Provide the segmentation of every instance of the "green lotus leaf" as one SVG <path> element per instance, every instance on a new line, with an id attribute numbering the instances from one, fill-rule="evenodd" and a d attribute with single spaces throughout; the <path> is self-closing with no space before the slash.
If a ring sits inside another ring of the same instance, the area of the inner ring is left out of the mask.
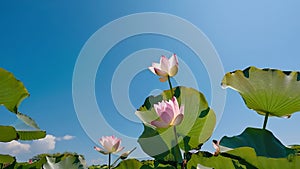
<path id="1" fill-rule="evenodd" d="M 21 120 L 27 125 L 36 129 L 40 129 L 39 128 L 36 122 L 30 117 L 26 115 L 19 112 L 17 112 L 17 118 Z"/>
<path id="2" fill-rule="evenodd" d="M 44 138 L 46 136 L 46 132 L 44 131 L 39 130 L 33 131 L 19 131 L 14 128 L 15 127 L 9 126 L 0 126 L 0 142 L 9 142 L 13 140 L 34 140 Z"/>
<path id="3" fill-rule="evenodd" d="M 44 138 L 46 136 L 46 132 L 44 131 L 38 130 L 34 130 L 36 131 L 17 131 L 18 135 L 20 140 L 35 140 Z"/>
<path id="4" fill-rule="evenodd" d="M 2 163 L 3 164 L 11 164 L 15 162 L 16 161 L 15 157 L 13 157 L 9 155 L 4 155 L 0 154 L 0 167 Z"/>
<path id="5" fill-rule="evenodd" d="M 120 163 L 119 165 L 114 168 L 119 169 L 126 169 L 133 168 L 140 169 L 143 165 L 144 164 L 139 161 L 135 159 L 127 159 L 129 160 L 125 160 L 121 162 Z M 151 169 L 153 168 L 149 166 L 149 169 Z"/>
<path id="6" fill-rule="evenodd" d="M 253 148 L 258 156 L 262 156 L 270 158 L 285 158 L 296 153 L 296 151 L 290 148 L 285 147 L 270 131 L 263 129 L 250 128 L 246 128 L 240 135 L 231 137 L 226 137 L 228 136 L 223 137 L 220 141 L 220 145 L 232 149 L 242 147 L 249 147 Z"/>
<path id="7" fill-rule="evenodd" d="M 274 116 L 282 117 L 283 116 L 289 116 L 295 112 L 300 111 L 300 73 L 291 71 L 284 71 L 273 69 L 260 69 L 252 66 L 242 70 L 237 70 L 226 74 L 222 81 L 222 86 L 226 88 L 228 87 L 233 89 L 239 92 L 248 108 L 255 110 L 259 114 L 264 115 L 268 113 L 269 115 Z"/>
<path id="8" fill-rule="evenodd" d="M 43 169 L 87 169 L 86 163 L 84 159 L 80 156 L 77 155 L 73 156 L 68 156 L 64 158 L 58 159 L 54 157 L 50 157 L 46 156 L 46 163 L 43 165 Z"/>
<path id="9" fill-rule="evenodd" d="M 22 100 L 29 96 L 29 94 L 27 90 L 21 81 L 17 80 L 12 73 L 9 72 L 2 68 L 0 68 L 0 105 L 4 105 L 9 111 L 16 113 L 18 112 L 18 107 Z"/>
<path id="10" fill-rule="evenodd" d="M 206 167 L 217 169 L 260 169 L 295 169 L 299 168 L 300 164 L 300 156 L 295 156 L 291 155 L 285 158 L 272 158 L 260 156 L 256 156 L 255 150 L 249 147 L 240 147 L 220 154 L 215 156 L 208 152 L 198 152 L 197 154 L 193 154 L 190 160 L 187 165 L 187 168 L 192 169 L 196 169 L 199 164 Z"/>
<path id="11" fill-rule="evenodd" d="M 13 140 L 17 140 L 19 138 L 17 132 L 15 128 L 11 126 L 0 126 L 0 142 L 9 142 Z"/>
<path id="12" fill-rule="evenodd" d="M 296 151 L 296 154 L 297 152 L 300 156 L 300 145 L 291 145 L 288 147 Z"/>
<path id="13" fill-rule="evenodd" d="M 258 166 L 258 161 L 257 161 L 255 152 L 251 148 L 247 148 L 243 147 L 244 148 L 239 148 L 232 150 L 229 151 L 225 153 L 222 153 L 216 156 L 208 152 L 203 152 L 201 151 L 196 154 L 192 154 L 192 156 L 190 160 L 189 160 L 187 164 L 187 168 L 192 169 L 197 169 L 197 166 L 200 165 L 211 168 L 218 169 L 258 169 L 257 164 Z"/>
<path id="14" fill-rule="evenodd" d="M 180 125 L 176 126 L 177 134 L 180 138 L 178 139 L 180 148 L 186 152 L 192 149 L 198 149 L 205 142 L 210 138 L 214 129 L 216 121 L 216 117 L 214 111 L 209 108 L 206 100 L 203 94 L 196 90 L 191 88 L 183 87 L 177 87 L 173 89 L 175 94 L 173 95 L 177 98 L 179 105 L 184 105 L 184 119 Z M 139 108 L 138 115 L 143 120 L 144 124 L 144 131 L 140 137 L 139 137 L 138 141 L 145 153 L 157 159 L 162 159 L 166 161 L 174 161 L 174 151 L 173 147 L 176 146 L 175 137 L 174 132 L 172 127 L 165 129 L 159 129 L 149 125 L 150 121 L 154 120 L 158 117 L 153 107 L 153 105 L 163 100 L 167 100 L 171 99 L 171 94 L 170 90 L 165 90 L 161 95 L 155 96 L 151 96 L 146 99 L 144 105 Z"/>

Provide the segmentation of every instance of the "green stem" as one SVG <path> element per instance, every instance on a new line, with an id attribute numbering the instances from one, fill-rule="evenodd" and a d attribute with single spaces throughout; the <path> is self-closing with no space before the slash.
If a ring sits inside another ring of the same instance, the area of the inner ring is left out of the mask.
<path id="1" fill-rule="evenodd" d="M 108 168 L 111 169 L 111 164 L 110 166 L 111 162 L 111 153 L 108 154 L 109 157 Z"/>
<path id="2" fill-rule="evenodd" d="M 268 111 L 265 115 L 265 117 L 263 125 L 263 128 L 265 131 L 267 123 L 269 115 L 269 113 Z"/>
<path id="3" fill-rule="evenodd" d="M 178 138 L 176 128 L 174 125 L 173 128 L 175 139 L 175 160 L 177 164 L 176 163 L 176 167 L 177 169 L 177 165 L 178 163 L 182 163 L 183 159 L 182 161 L 182 156 L 180 150 L 178 142 Z"/>
<path id="4" fill-rule="evenodd" d="M 115 166 L 115 165 L 117 162 L 118 161 L 122 158 L 121 157 L 120 155 L 112 164 L 111 166 Z"/>
<path id="5" fill-rule="evenodd" d="M 170 76 L 168 76 L 168 81 L 170 89 L 171 95 L 173 98 L 173 88 L 170 80 Z"/>

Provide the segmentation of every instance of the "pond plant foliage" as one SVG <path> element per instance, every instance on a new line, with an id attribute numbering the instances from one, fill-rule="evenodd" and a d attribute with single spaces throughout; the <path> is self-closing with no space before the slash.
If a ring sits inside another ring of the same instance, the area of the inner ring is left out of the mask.
<path id="1" fill-rule="evenodd" d="M 2 168 L 12 166 L 23 168 L 69 168 L 146 169 L 196 169 L 200 168 L 229 169 L 300 169 L 300 145 L 285 146 L 267 127 L 268 119 L 274 117 L 284 118 L 290 117 L 296 112 L 300 111 L 300 73 L 295 71 L 285 71 L 274 69 L 262 69 L 251 66 L 243 70 L 236 70 L 225 74 L 220 87 L 233 89 L 239 93 L 247 107 L 262 116 L 262 128 L 245 127 L 243 132 L 235 136 L 225 136 L 217 140 L 213 140 L 213 145 L 215 152 L 202 151 L 201 148 L 212 136 L 216 123 L 216 115 L 214 111 L 209 105 L 203 93 L 195 89 L 183 86 L 172 86 L 171 79 L 180 71 L 177 57 L 174 53 L 170 58 L 162 56 L 159 63 L 154 63 L 148 69 L 159 77 L 160 81 L 166 84 L 167 88 L 160 95 L 146 97 L 144 104 L 139 107 L 135 113 L 140 119 L 143 124 L 144 129 L 137 142 L 144 152 L 153 159 L 142 161 L 128 157 L 135 148 L 120 155 L 115 162 L 111 163 L 111 154 L 120 152 L 125 148 L 121 146 L 121 139 L 111 136 L 104 136 L 100 139 L 101 147 L 93 147 L 96 151 L 109 156 L 107 164 L 87 167 L 82 156 L 50 156 L 46 156 L 29 164 L 16 162 L 15 158 L 8 155 L 0 155 L 0 163 Z M 31 140 L 45 137 L 45 131 L 40 130 L 35 122 L 29 117 L 19 112 L 18 107 L 22 100 L 30 95 L 23 84 L 10 73 L 4 69 L 0 69 L 0 103 L 22 120 L 27 124 L 36 129 L 32 131 L 20 131 L 11 126 L 0 126 L 0 141 L 7 142 L 14 140 Z"/>

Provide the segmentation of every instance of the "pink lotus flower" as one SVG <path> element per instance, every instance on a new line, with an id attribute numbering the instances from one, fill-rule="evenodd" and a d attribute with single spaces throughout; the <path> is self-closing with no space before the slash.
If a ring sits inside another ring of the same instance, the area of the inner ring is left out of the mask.
<path id="1" fill-rule="evenodd" d="M 153 66 L 149 67 L 150 71 L 151 71 L 155 74 L 159 76 L 160 76 L 160 81 L 163 82 L 167 81 L 168 80 L 168 76 L 171 77 L 175 76 L 177 74 L 178 70 L 178 60 L 175 54 L 174 54 L 168 59 L 167 57 L 163 56 L 161 57 L 160 62 L 161 63 L 152 63 L 152 65 Z"/>
<path id="2" fill-rule="evenodd" d="M 154 108 L 159 117 L 158 119 L 151 122 L 151 126 L 152 125 L 158 128 L 167 128 L 167 127 L 179 125 L 182 121 L 184 116 L 184 107 L 182 104 L 180 108 L 179 107 L 176 97 L 174 97 L 170 100 L 168 101 L 164 101 L 157 103 L 159 104 L 154 104 Z"/>
<path id="3" fill-rule="evenodd" d="M 99 141 L 103 147 L 105 149 L 100 148 L 95 146 L 94 149 L 99 152 L 103 154 L 117 153 L 118 152 L 124 149 L 124 147 L 119 147 L 121 142 L 122 141 L 114 136 L 103 136 Z"/>

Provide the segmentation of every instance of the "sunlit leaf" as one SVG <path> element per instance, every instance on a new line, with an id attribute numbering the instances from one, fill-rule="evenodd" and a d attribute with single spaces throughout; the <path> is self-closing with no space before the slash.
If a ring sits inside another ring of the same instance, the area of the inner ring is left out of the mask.
<path id="1" fill-rule="evenodd" d="M 0 164 L 11 164 L 16 161 L 15 157 L 9 156 L 11 155 L 4 155 L 0 154 Z"/>
<path id="2" fill-rule="evenodd" d="M 4 105 L 9 111 L 16 113 L 18 112 L 18 107 L 22 100 L 27 97 L 29 96 L 29 94 L 27 90 L 21 81 L 17 80 L 12 73 L 9 72 L 2 68 L 0 68 L 0 105 Z"/>
<path id="3" fill-rule="evenodd" d="M 255 165 L 248 162 L 247 160 L 251 161 L 255 161 L 257 165 L 255 152 L 251 151 L 251 149 L 244 148 L 240 148 L 235 150 L 230 150 L 229 152 L 225 153 L 221 153 L 220 155 L 216 156 L 208 152 L 203 152 L 201 151 L 196 154 L 193 154 L 191 159 L 189 160 L 187 164 L 187 168 L 192 169 L 197 169 L 198 164 L 200 164 L 206 167 L 217 169 L 259 169 Z M 242 157 L 234 155 L 234 154 L 238 154 L 236 153 L 246 155 L 248 159 L 245 159 Z"/>
<path id="4" fill-rule="evenodd" d="M 196 90 L 191 88 L 181 87 L 177 87 L 173 89 L 176 97 L 180 105 L 184 105 L 184 118 L 181 124 L 176 127 L 177 133 L 179 137 L 180 147 L 186 152 L 192 149 L 198 148 L 205 142 L 209 139 L 214 129 L 216 121 L 215 113 L 209 108 L 206 100 L 203 94 Z M 174 132 L 172 127 L 165 129 L 158 129 L 150 125 L 149 126 L 150 121 L 155 119 L 157 116 L 155 111 L 153 105 L 163 100 L 168 100 L 171 98 L 171 94 L 170 90 L 165 90 L 161 95 L 157 96 L 151 96 L 147 98 L 143 106 L 139 110 L 139 116 L 148 117 L 143 119 L 144 125 L 144 131 L 138 140 L 139 143 L 144 151 L 149 155 L 155 158 L 163 159 L 169 161 L 174 161 L 174 149 L 172 149 L 175 145 L 175 137 Z"/>
<path id="5" fill-rule="evenodd" d="M 44 138 L 46 135 L 46 133 L 47 132 L 38 130 L 34 131 L 17 131 L 14 127 L 10 126 L 0 126 L 0 142 L 9 142 L 13 140 L 19 140 L 17 139 L 24 140 L 34 140 Z"/>
<path id="6" fill-rule="evenodd" d="M 282 158 L 287 157 L 291 154 L 295 154 L 295 150 L 285 147 L 270 131 L 262 129 L 251 128 L 247 128 L 243 133 L 237 136 L 230 137 L 224 136 L 220 141 L 220 145 L 226 147 L 234 149 L 234 148 L 245 147 L 249 147 L 253 148 L 258 156 L 262 156 L 272 158 Z"/>
<path id="7" fill-rule="evenodd" d="M 36 122 L 30 117 L 26 115 L 19 112 L 17 112 L 17 117 L 21 120 L 26 124 L 31 127 L 36 128 L 34 129 L 39 129 L 39 128 Z"/>
<path id="8" fill-rule="evenodd" d="M 291 71 L 284 71 L 273 69 L 260 69 L 252 66 L 247 68 L 244 70 L 237 70 L 226 74 L 222 81 L 222 86 L 231 88 L 239 92 L 243 98 L 247 107 L 254 110 L 258 113 L 263 115 L 268 113 L 272 116 L 276 116 L 280 117 L 285 116 L 289 116 L 295 112 L 300 111 L 300 73 Z"/>
<path id="9" fill-rule="evenodd" d="M 300 156 L 300 145 L 291 145 L 288 147 L 296 151 L 296 154 L 297 152 Z"/>
<path id="10" fill-rule="evenodd" d="M 20 140 L 35 140 L 44 138 L 46 136 L 46 132 L 44 131 L 37 130 L 35 131 L 17 131 Z"/>
<path id="11" fill-rule="evenodd" d="M 260 156 L 257 156 L 253 148 L 247 147 L 240 147 L 220 154 L 216 156 L 208 152 L 200 152 L 196 154 L 193 154 L 191 160 L 187 163 L 187 168 L 193 169 L 197 169 L 198 164 L 211 168 L 218 169 L 295 169 L 299 168 L 300 164 L 300 156 L 295 156 L 291 155 L 285 158 L 272 158 Z"/>
<path id="12" fill-rule="evenodd" d="M 13 140 L 17 140 L 18 139 L 18 135 L 16 129 L 14 127 L 10 126 L 0 126 L 0 142 L 9 142 Z"/>
<path id="13" fill-rule="evenodd" d="M 77 156 L 67 156 L 58 160 L 57 158 L 51 157 L 46 156 L 46 162 L 43 166 L 43 169 L 87 169 L 87 167 L 84 159 L 80 156 L 76 155 Z"/>

